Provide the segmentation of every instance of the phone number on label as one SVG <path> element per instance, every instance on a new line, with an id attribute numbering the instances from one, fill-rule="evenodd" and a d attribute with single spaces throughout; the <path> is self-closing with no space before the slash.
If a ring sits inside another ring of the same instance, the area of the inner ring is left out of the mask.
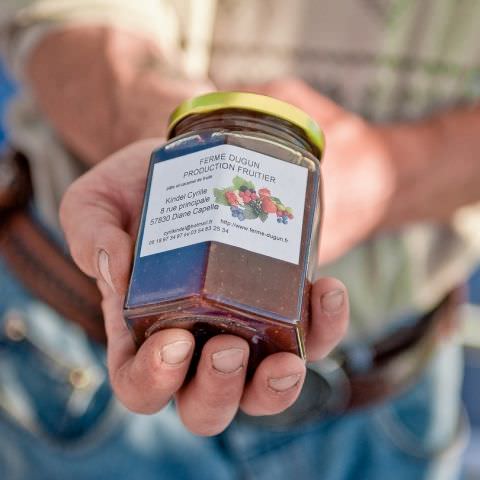
<path id="1" fill-rule="evenodd" d="M 199 228 L 195 229 L 192 229 L 188 231 L 178 233 L 171 235 L 167 235 L 162 238 L 157 238 L 153 240 L 149 240 L 148 245 L 161 244 L 170 241 L 174 241 L 183 238 L 191 237 L 201 233 L 211 231 L 216 232 L 220 232 L 225 234 L 229 234 L 229 229 L 224 227 L 214 226 L 207 226 Z"/>

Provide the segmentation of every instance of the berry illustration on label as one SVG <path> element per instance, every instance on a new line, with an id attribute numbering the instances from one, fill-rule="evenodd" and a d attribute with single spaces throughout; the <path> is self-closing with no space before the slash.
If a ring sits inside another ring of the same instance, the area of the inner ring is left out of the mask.
<path id="1" fill-rule="evenodd" d="M 264 223 L 270 214 L 275 216 L 278 223 L 286 224 L 294 218 L 292 209 L 284 205 L 278 197 L 272 196 L 271 191 L 267 188 L 262 188 L 257 191 L 253 182 L 245 180 L 241 177 L 237 176 L 232 179 L 232 185 L 222 189 L 218 188 L 213 189 L 216 204 L 230 207 L 232 216 L 241 221 L 259 219 Z"/>

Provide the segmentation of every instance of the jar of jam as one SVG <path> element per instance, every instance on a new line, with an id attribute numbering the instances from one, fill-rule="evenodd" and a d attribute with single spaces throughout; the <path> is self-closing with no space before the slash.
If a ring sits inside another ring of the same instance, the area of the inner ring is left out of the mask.
<path id="1" fill-rule="evenodd" d="M 309 318 L 312 269 L 316 261 L 321 205 L 320 159 L 324 148 L 323 134 L 315 122 L 300 109 L 271 97 L 241 92 L 216 92 L 194 98 L 181 104 L 170 116 L 168 142 L 152 153 L 129 287 L 124 307 L 125 318 L 138 346 L 158 329 L 179 327 L 191 330 L 196 338 L 196 356 L 208 338 L 221 333 L 235 334 L 246 339 L 251 347 L 249 367 L 253 368 L 267 355 L 280 351 L 294 352 L 305 359 L 305 336 Z"/>

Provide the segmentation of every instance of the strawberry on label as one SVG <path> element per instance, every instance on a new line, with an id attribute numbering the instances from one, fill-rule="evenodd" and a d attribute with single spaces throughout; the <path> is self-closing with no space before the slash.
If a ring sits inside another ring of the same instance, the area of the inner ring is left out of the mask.
<path id="1" fill-rule="evenodd" d="M 262 200 L 262 208 L 264 212 L 269 213 L 276 213 L 277 209 L 277 208 L 273 202 L 267 197 L 264 197 Z"/>
<path id="2" fill-rule="evenodd" d="M 288 219 L 293 219 L 292 208 L 284 206 L 279 198 L 271 195 L 271 191 L 267 188 L 259 189 L 257 192 L 253 183 L 238 176 L 232 180 L 232 186 L 221 189 L 219 188 L 214 188 L 214 194 L 216 203 L 231 207 L 232 216 L 237 218 L 241 221 L 258 219 L 264 222 L 269 218 L 269 214 L 273 214 L 277 219 L 277 223 L 287 224 Z"/>

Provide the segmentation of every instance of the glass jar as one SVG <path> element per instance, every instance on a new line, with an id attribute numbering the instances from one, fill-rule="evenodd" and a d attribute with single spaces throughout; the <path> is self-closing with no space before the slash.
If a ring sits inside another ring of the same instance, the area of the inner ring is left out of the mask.
<path id="1" fill-rule="evenodd" d="M 129 286 L 124 307 L 125 318 L 138 346 L 158 329 L 177 327 L 189 329 L 196 336 L 196 356 L 208 338 L 221 333 L 229 333 L 245 338 L 251 347 L 249 367 L 253 368 L 267 355 L 280 351 L 292 352 L 305 358 L 304 340 L 309 319 L 312 270 L 316 262 L 321 204 L 320 160 L 324 145 L 323 134 L 313 120 L 301 110 L 273 98 L 249 93 L 217 92 L 198 97 L 183 103 L 170 116 L 169 141 L 152 153 Z"/>

